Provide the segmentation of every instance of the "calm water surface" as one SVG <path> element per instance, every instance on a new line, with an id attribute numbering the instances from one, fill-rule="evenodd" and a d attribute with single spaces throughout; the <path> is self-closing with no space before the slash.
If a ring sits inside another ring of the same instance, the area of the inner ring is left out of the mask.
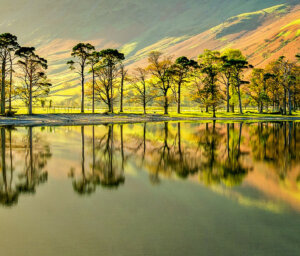
<path id="1" fill-rule="evenodd" d="M 213 255 L 300 255 L 300 123 L 287 122 L 265 123 L 171 123 L 159 123 L 72 127 L 1 128 L 0 220 L 0 241 L 1 255 L 9 256 L 86 255 Z"/>

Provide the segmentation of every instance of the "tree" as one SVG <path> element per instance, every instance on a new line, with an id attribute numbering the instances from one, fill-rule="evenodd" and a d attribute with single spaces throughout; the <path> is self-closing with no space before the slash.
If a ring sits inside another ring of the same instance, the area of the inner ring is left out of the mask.
<path id="1" fill-rule="evenodd" d="M 226 49 L 223 53 L 222 51 L 221 60 L 221 79 L 222 83 L 226 86 L 226 108 L 228 113 L 230 110 L 230 97 L 231 99 L 230 92 L 230 88 L 233 75 L 233 64 L 230 60 L 234 58 L 236 54 L 236 50 L 234 49 Z M 233 106 L 233 110 L 234 112 L 234 108 Z"/>
<path id="2" fill-rule="evenodd" d="M 135 76 L 131 79 L 131 83 L 136 92 L 137 93 L 133 95 L 132 100 L 135 102 L 137 102 L 143 106 L 143 110 L 145 115 L 147 112 L 147 106 L 156 96 L 149 86 L 149 82 L 147 82 L 147 76 L 148 74 L 146 69 L 142 68 L 136 68 L 134 75 Z"/>
<path id="3" fill-rule="evenodd" d="M 32 112 L 32 104 L 34 99 L 48 95 L 50 91 L 51 84 L 48 82 L 47 77 L 45 71 L 48 69 L 47 60 L 39 56 L 35 52 L 35 47 L 21 47 L 16 51 L 16 55 L 21 59 L 17 62 L 21 73 L 20 77 L 23 81 L 22 85 L 18 89 L 18 93 L 22 100 L 23 99 L 28 107 L 28 112 L 31 116 Z"/>
<path id="4" fill-rule="evenodd" d="M 97 81 L 94 88 L 95 92 L 95 96 L 99 98 L 102 101 L 108 106 L 108 112 L 112 112 L 111 109 L 112 104 L 111 103 L 112 100 L 110 86 L 110 75 L 112 75 L 113 79 L 117 76 L 117 74 L 116 70 L 112 70 L 111 74 L 107 67 L 103 66 L 98 66 L 96 69 L 95 76 L 96 74 Z"/>
<path id="5" fill-rule="evenodd" d="M 283 99 L 283 114 L 287 114 L 286 107 L 287 104 L 286 99 L 288 96 L 288 101 L 289 115 L 293 114 L 292 113 L 292 99 L 293 87 L 294 85 L 296 90 L 297 78 L 297 65 L 285 59 L 285 56 L 281 56 L 277 61 L 278 66 L 279 64 L 280 74 L 280 83 L 282 87 L 284 92 Z"/>
<path id="6" fill-rule="evenodd" d="M 168 93 L 171 88 L 172 76 L 171 68 L 172 64 L 171 59 L 168 57 L 161 60 L 162 53 L 158 51 L 154 51 L 149 53 L 148 60 L 149 66 L 148 64 L 147 71 L 152 75 L 153 81 L 153 86 L 158 89 L 161 93 L 164 101 L 164 114 L 168 114 L 169 101 L 168 100 Z"/>
<path id="7" fill-rule="evenodd" d="M 115 99 L 113 88 L 116 87 L 117 79 L 120 74 L 119 69 L 120 71 L 120 65 L 118 65 L 123 57 L 125 56 L 116 50 L 111 49 L 107 49 L 99 53 L 101 59 L 95 69 L 95 73 L 97 80 L 95 86 L 95 91 L 98 98 L 102 101 L 108 106 L 108 111 L 113 113 L 113 102 Z"/>
<path id="8" fill-rule="evenodd" d="M 220 52 L 216 51 L 205 50 L 204 53 L 199 56 L 199 65 L 202 73 L 206 75 L 203 81 L 204 85 L 203 92 L 208 96 L 207 101 L 208 105 L 212 107 L 213 112 L 213 116 L 215 119 L 216 115 L 216 108 L 220 101 L 220 92 L 219 87 L 217 83 L 218 81 L 218 77 L 220 70 L 219 66 L 220 58 Z"/>
<path id="9" fill-rule="evenodd" d="M 5 33 L 0 35 L 0 54 L 1 70 L 2 74 L 1 79 L 1 114 L 5 113 L 6 90 L 6 80 L 7 66 L 9 62 L 11 64 L 10 69 L 10 97 L 11 95 L 12 71 L 12 55 L 19 47 L 19 45 L 17 41 L 17 37 L 9 33 Z M 11 96 L 10 98 L 10 110 L 11 108 Z"/>
<path id="10" fill-rule="evenodd" d="M 264 105 L 264 103 L 268 103 L 269 102 L 268 91 L 267 82 L 269 79 L 274 77 L 275 76 L 267 72 L 263 69 L 253 69 L 251 77 L 251 80 L 249 88 L 249 94 L 252 99 L 254 99 L 257 104 L 259 113 L 263 113 Z"/>
<path id="11" fill-rule="evenodd" d="M 126 79 L 128 70 L 126 70 L 123 64 L 120 67 L 120 74 L 121 78 L 120 85 L 120 113 L 124 112 L 123 111 L 123 106 L 124 90 L 124 83 Z"/>
<path id="12" fill-rule="evenodd" d="M 280 102 L 282 98 L 283 93 L 283 89 L 280 84 L 280 68 L 277 62 L 278 61 L 272 61 L 267 65 L 265 69 L 266 71 L 267 72 L 272 75 L 266 82 L 267 82 L 268 94 L 268 96 L 272 102 L 273 108 L 273 113 L 277 108 L 277 112 L 279 110 Z"/>
<path id="13" fill-rule="evenodd" d="M 77 65 L 77 73 L 80 75 L 81 79 L 81 113 L 84 113 L 84 94 L 85 74 L 85 69 L 88 63 L 88 59 L 93 51 L 96 50 L 94 46 L 88 43 L 80 43 L 73 47 L 72 51 L 71 56 L 76 59 L 75 61 L 71 60 L 67 62 L 71 70 L 75 70 Z"/>
<path id="14" fill-rule="evenodd" d="M 93 51 L 88 57 L 88 59 L 87 64 L 90 65 L 91 69 L 90 71 L 92 74 L 92 112 L 94 115 L 95 111 L 95 69 L 97 64 L 99 63 L 100 59 L 99 52 Z"/>
<path id="15" fill-rule="evenodd" d="M 200 72 L 200 69 L 196 71 L 195 74 L 192 79 L 191 82 L 193 89 L 190 96 L 193 101 L 200 104 L 200 107 L 203 106 L 205 107 L 205 111 L 208 112 L 208 108 L 209 106 L 207 101 L 208 97 L 208 92 L 204 90 L 205 79 L 205 75 L 204 74 Z"/>
<path id="16" fill-rule="evenodd" d="M 187 82 L 186 78 L 187 79 L 190 75 L 190 71 L 194 68 L 197 68 L 198 66 L 197 62 L 193 60 L 189 60 L 187 57 L 183 56 L 176 59 L 175 64 L 172 65 L 171 69 L 174 75 L 174 80 L 177 86 L 176 90 L 174 90 L 175 98 L 177 102 L 177 114 L 181 113 L 181 88 L 183 84 Z"/>
<path id="17" fill-rule="evenodd" d="M 241 86 L 244 84 L 249 84 L 249 82 L 247 81 L 242 80 L 242 76 L 244 71 L 245 70 L 252 67 L 248 62 L 245 56 L 243 56 L 240 50 L 232 50 L 230 56 L 227 61 L 229 66 L 231 66 L 232 70 L 232 84 L 234 87 L 238 95 L 239 104 L 240 114 L 243 114 L 242 104 L 241 97 Z"/>
<path id="18" fill-rule="evenodd" d="M 119 52 L 117 49 L 105 49 L 100 52 L 99 55 L 102 58 L 101 63 L 101 69 L 107 70 L 107 75 L 108 81 L 107 79 L 108 84 L 108 88 L 110 91 L 110 98 L 108 94 L 107 96 L 109 97 L 106 97 L 111 99 L 109 103 L 109 112 L 113 112 L 113 102 L 114 98 L 113 85 L 115 76 L 113 75 L 114 71 L 114 70 L 118 69 L 117 65 L 121 63 L 125 58 L 124 54 Z"/>

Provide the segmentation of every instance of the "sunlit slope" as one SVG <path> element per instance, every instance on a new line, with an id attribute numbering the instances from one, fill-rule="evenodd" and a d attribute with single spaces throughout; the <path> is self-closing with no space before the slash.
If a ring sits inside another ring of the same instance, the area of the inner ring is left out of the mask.
<path id="1" fill-rule="evenodd" d="M 222 50 L 228 48 L 236 48 L 241 49 L 253 65 L 258 65 L 263 66 L 272 60 L 282 55 L 286 56 L 290 59 L 294 59 L 296 53 L 300 51 L 300 43 L 299 39 L 300 33 L 300 24 L 299 20 L 300 14 L 300 6 L 279 5 L 255 12 L 242 14 L 229 18 L 225 22 L 206 31 L 170 47 L 165 47 L 164 52 L 175 57 L 185 55 L 191 58 L 196 58 L 205 49 L 209 49 Z M 143 58 L 141 60 L 133 62 L 132 67 L 139 65 L 144 65 L 147 59 Z"/>
<path id="2" fill-rule="evenodd" d="M 49 73 L 54 86 L 52 93 L 57 100 L 74 99 L 73 94 L 80 92 L 76 88 L 79 84 L 74 75 L 69 72 L 65 64 L 70 54 L 70 49 L 79 41 L 91 42 L 99 49 L 110 47 L 116 47 L 122 50 L 131 63 L 144 58 L 150 50 L 169 50 L 173 46 L 178 47 L 182 43 L 195 36 L 223 23 L 232 17 L 245 13 L 254 12 L 280 4 L 292 4 L 298 2 L 294 0 L 188 0 L 150 0 L 88 0 L 84 1 L 76 0 L 33 0 L 29 1 L 21 0 L 0 0 L 1 4 L 0 13 L 0 32 L 8 31 L 17 35 L 22 45 L 32 45 L 38 47 L 40 54 L 48 59 L 50 68 Z M 169 52 L 176 54 L 175 48 Z M 196 47 L 194 51 L 201 49 Z M 191 53 L 188 49 L 187 54 Z"/>
<path id="3" fill-rule="evenodd" d="M 21 0 L 1 0 L 1 8 L 0 13 L 1 21 L 0 30 L 8 30 L 19 35 L 24 43 L 30 41 L 42 44 L 46 40 L 51 40 L 59 38 L 84 40 L 103 39 L 108 42 L 113 41 L 123 44 L 130 42 L 137 42 L 137 49 L 156 42 L 164 37 L 177 36 L 198 33 L 210 28 L 222 22 L 228 18 L 241 13 L 255 11 L 278 4 L 290 2 L 286 0 L 194 0 L 188 0 L 184 1 L 180 0 L 121 0 L 88 0 L 84 1 L 76 0 L 33 0 L 29 1 Z"/>

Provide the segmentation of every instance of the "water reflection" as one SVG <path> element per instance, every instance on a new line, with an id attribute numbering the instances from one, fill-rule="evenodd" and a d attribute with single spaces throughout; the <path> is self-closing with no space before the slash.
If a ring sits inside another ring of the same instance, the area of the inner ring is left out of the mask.
<path id="1" fill-rule="evenodd" d="M 253 158 L 257 161 L 262 161 L 268 163 L 268 165 L 271 165 L 278 175 L 282 180 L 286 177 L 289 170 L 290 170 L 293 163 L 299 162 L 299 139 L 296 134 L 299 133 L 299 123 L 287 122 L 270 123 L 260 123 L 253 126 L 250 132 L 252 138 L 251 143 L 251 149 L 253 153 Z"/>
<path id="2" fill-rule="evenodd" d="M 166 179 L 186 179 L 199 182 L 207 186 L 222 186 L 230 188 L 237 187 L 247 184 L 265 193 L 271 193 L 262 183 L 271 183 L 278 190 L 286 189 L 281 199 L 298 203 L 300 182 L 299 123 L 295 122 L 253 123 L 183 123 L 166 122 L 155 124 L 131 124 L 92 126 L 49 128 L 1 128 L 1 160 L 0 203 L 7 206 L 15 205 L 22 194 L 35 193 L 39 185 L 47 182 L 48 178 L 47 164 L 51 160 L 54 167 L 59 167 L 54 163 L 58 158 L 65 158 L 51 149 L 54 144 L 62 152 L 71 152 L 70 160 L 62 167 L 69 172 L 61 175 L 70 179 L 74 191 L 80 195 L 91 195 L 99 189 L 117 189 L 125 184 L 125 177 L 131 174 L 132 169 L 137 172 L 144 171 L 148 173 L 150 183 L 154 185 L 160 184 Z M 67 131 L 71 131 L 76 135 L 68 137 Z M 63 141 L 58 139 L 63 134 Z"/>
<path id="3" fill-rule="evenodd" d="M 36 191 L 36 187 L 41 184 L 46 182 L 48 177 L 48 173 L 45 169 L 47 164 L 48 159 L 50 159 L 52 155 L 49 144 L 40 137 L 33 135 L 33 128 L 31 127 L 27 128 L 27 135 L 26 133 L 22 136 L 16 138 L 13 135 L 16 130 L 12 127 L 5 128 L 1 127 L 1 168 L 2 176 L 0 182 L 0 203 L 4 205 L 9 206 L 16 204 L 21 193 L 22 194 L 34 194 Z M 15 160 L 18 164 L 16 168 L 14 165 Z M 7 147 L 10 153 L 7 155 Z M 17 171 L 17 178 L 15 174 Z M 18 163 L 22 161 L 22 164 Z"/>
<path id="4" fill-rule="evenodd" d="M 114 125 L 108 125 L 108 132 L 99 137 L 95 137 L 95 126 L 92 127 L 92 138 L 88 141 L 89 145 L 88 146 L 92 148 L 92 162 L 90 166 L 91 171 L 87 174 L 85 168 L 85 128 L 83 125 L 81 128 L 81 177 L 76 177 L 74 168 L 71 168 L 71 172 L 70 176 L 73 180 L 73 187 L 76 192 L 80 194 L 90 194 L 96 191 L 96 187 L 99 185 L 106 188 L 115 188 L 124 183 L 125 179 L 124 172 L 125 159 L 124 154 L 123 129 L 123 125 L 120 125 L 120 149 L 116 148 L 114 138 Z M 118 158 L 118 151 L 121 151 L 121 164 Z"/>

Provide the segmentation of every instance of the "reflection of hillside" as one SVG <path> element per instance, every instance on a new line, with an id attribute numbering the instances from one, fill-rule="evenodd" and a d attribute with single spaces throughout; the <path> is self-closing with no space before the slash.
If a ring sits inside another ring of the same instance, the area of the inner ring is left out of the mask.
<path id="1" fill-rule="evenodd" d="M 35 193 L 38 185 L 46 182 L 48 177 L 48 173 L 45 169 L 47 164 L 48 159 L 52 156 L 49 145 L 37 135 L 33 135 L 33 127 L 28 127 L 28 133 L 23 136 L 20 136 L 11 128 L 7 129 L 5 128 L 1 128 L 1 163 L 2 175 L 0 183 L 0 200 L 3 205 L 12 205 L 17 203 L 20 194 L 29 193 Z M 7 155 L 7 148 L 9 149 L 9 153 Z M 15 136 L 11 136 L 15 132 Z M 21 160 L 21 163 L 17 160 Z M 8 133 L 8 139 L 7 136 L 7 131 Z"/>
<path id="2" fill-rule="evenodd" d="M 300 153 L 299 149 L 300 145 L 299 123 L 285 122 L 280 122 L 276 123 L 262 123 L 250 125 L 249 132 L 251 139 L 250 143 L 252 155 L 252 161 L 254 161 L 254 173 L 253 173 L 247 177 L 247 182 L 264 193 L 273 197 L 278 198 L 287 202 L 295 208 L 300 209 L 299 203 L 300 199 L 300 185 L 299 181 L 300 173 L 300 165 L 299 161 L 300 157 Z"/>

